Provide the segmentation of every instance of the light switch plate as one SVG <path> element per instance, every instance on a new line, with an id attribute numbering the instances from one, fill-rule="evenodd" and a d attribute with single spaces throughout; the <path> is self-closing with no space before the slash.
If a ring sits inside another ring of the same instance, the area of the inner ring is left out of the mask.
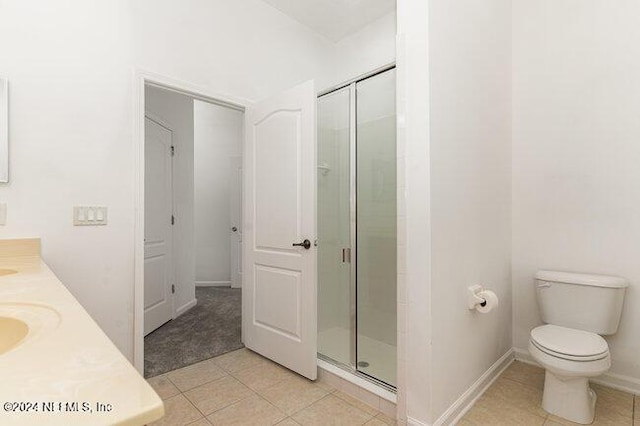
<path id="1" fill-rule="evenodd" d="M 101 206 L 74 206 L 73 211 L 73 222 L 74 226 L 99 226 L 107 224 L 107 207 Z"/>
<path id="2" fill-rule="evenodd" d="M 7 207 L 6 203 L 0 203 L 0 226 L 2 226 L 6 225 Z"/>

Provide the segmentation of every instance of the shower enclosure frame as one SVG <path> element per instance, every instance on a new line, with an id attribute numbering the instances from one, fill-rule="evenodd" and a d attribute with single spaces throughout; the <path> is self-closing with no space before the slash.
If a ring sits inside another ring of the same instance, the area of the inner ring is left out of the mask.
<path id="1" fill-rule="evenodd" d="M 357 348 L 358 344 L 357 321 L 357 311 L 358 305 L 357 286 L 357 172 L 357 84 L 360 82 L 396 68 L 396 63 L 392 62 L 339 84 L 319 92 L 317 96 L 318 100 L 324 96 L 349 88 L 349 196 L 350 214 L 349 232 L 350 250 L 349 255 L 350 271 L 349 284 L 350 306 L 350 364 L 345 364 L 319 352 L 318 359 L 334 366 L 367 381 L 392 393 L 397 394 L 397 387 L 389 384 L 357 369 Z"/>

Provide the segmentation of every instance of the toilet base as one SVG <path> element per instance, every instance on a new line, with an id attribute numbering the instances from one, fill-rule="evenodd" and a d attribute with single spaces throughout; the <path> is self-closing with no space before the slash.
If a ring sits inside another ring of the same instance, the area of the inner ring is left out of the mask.
<path id="1" fill-rule="evenodd" d="M 584 377 L 564 377 L 558 376 L 547 370 L 545 374 L 545 379 L 542 408 L 546 411 L 555 415 L 580 424 L 589 424 L 593 422 L 595 414 L 596 393 L 589 386 L 588 378 Z"/>

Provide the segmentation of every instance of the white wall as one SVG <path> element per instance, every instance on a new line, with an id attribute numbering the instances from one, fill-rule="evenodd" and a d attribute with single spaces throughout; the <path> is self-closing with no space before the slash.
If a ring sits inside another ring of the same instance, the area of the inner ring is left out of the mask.
<path id="1" fill-rule="evenodd" d="M 408 420 L 409 424 L 428 424 L 431 416 L 431 354 L 430 249 L 430 231 L 429 190 L 430 178 L 429 155 L 430 144 L 429 131 L 429 89 L 428 2 L 418 2 L 411 0 L 397 0 L 398 26 L 397 49 L 397 171 L 398 186 L 397 225 L 398 314 L 398 413 L 400 421 Z"/>
<path id="2" fill-rule="evenodd" d="M 433 0 L 428 3 L 428 34 L 421 34 L 428 42 L 428 85 L 416 75 L 401 88 L 410 101 L 414 96 L 425 96 L 424 89 L 429 88 L 428 151 L 420 151 L 407 136 L 407 229 L 412 229 L 411 216 L 420 211 L 413 198 L 415 190 L 423 190 L 420 184 L 410 187 L 410 178 L 426 179 L 430 215 L 421 222 L 430 225 L 430 248 L 422 248 L 421 253 L 429 257 L 416 258 L 409 244 L 418 244 L 409 232 L 406 257 L 408 296 L 409 304 L 419 295 L 418 304 L 430 303 L 430 313 L 418 306 L 408 305 L 408 362 L 406 369 L 408 380 L 407 410 L 413 424 L 430 424 L 437 420 L 471 385 L 511 348 L 511 293 L 510 270 L 511 242 L 511 127 L 510 77 L 511 73 L 511 8 L 509 0 L 495 0 L 486 2 Z M 484 316 L 466 308 L 466 287 L 480 283 L 496 292 L 501 300 L 500 308 Z M 418 168 L 423 166 L 427 154 L 430 167 L 429 177 L 422 176 Z M 430 270 L 421 271 L 416 263 L 430 259 Z M 415 342 L 416 337 L 431 338 L 426 342 Z M 424 372 L 421 363 L 426 363 L 430 371 Z M 414 368 L 418 369 L 420 376 L 414 379 Z M 415 160 L 411 151 L 422 156 Z M 425 124 L 417 119 L 413 125 Z M 411 276 L 414 268 L 419 275 Z"/>
<path id="3" fill-rule="evenodd" d="M 259 0 L 187 0 L 179 2 L 164 0 L 114 0 L 107 2 L 95 0 L 68 0 L 64 2 L 7 0 L 0 3 L 0 50 L 2 54 L 1 72 L 9 78 L 11 87 L 10 124 L 12 182 L 0 186 L 0 198 L 8 205 L 8 224 L 0 230 L 1 238 L 42 236 L 44 258 L 123 353 L 131 358 L 133 346 L 133 267 L 134 229 L 133 70 L 137 67 L 188 82 L 210 92 L 257 100 L 311 78 L 317 78 L 317 87 L 325 87 L 333 81 L 335 49 L 333 44 Z M 106 205 L 109 209 L 109 225 L 104 227 L 72 227 L 72 207 L 77 204 Z"/>
<path id="4" fill-rule="evenodd" d="M 334 44 L 260 0 L 227 1 L 223 0 L 188 0 L 177 3 L 171 0 L 141 0 L 131 2 L 136 65 L 144 69 L 175 77 L 203 87 L 212 92 L 253 100 L 259 100 L 309 79 L 315 79 L 318 87 L 326 85 L 333 71 Z"/>
<path id="5" fill-rule="evenodd" d="M 80 0 L 63 2 L 14 0 L 0 2 L 0 30 L 1 72 L 10 79 L 10 145 L 11 183 L 0 185 L 0 197 L 8 208 L 7 226 L 0 228 L 1 238 L 33 236 L 42 238 L 43 256 L 54 271 L 116 344 L 126 355 L 131 355 L 133 303 L 133 179 L 131 66 L 133 62 L 131 47 L 131 17 L 127 1 Z M 77 204 L 109 206 L 108 225 L 101 227 L 72 227 L 72 207 Z"/>
<path id="6" fill-rule="evenodd" d="M 538 268 L 620 275 L 630 280 L 620 327 L 617 335 L 607 338 L 612 354 L 611 373 L 638 380 L 640 376 L 640 293 L 637 288 L 640 281 L 640 192 L 637 187 L 640 180 L 640 86 L 637 79 L 640 74 L 640 29 L 637 18 L 640 14 L 640 2 L 630 0 L 614 2 L 556 0 L 532 1 L 516 0 L 513 4 L 513 263 L 515 346 L 526 351 L 530 329 L 540 324 L 534 293 L 532 276 Z"/>
<path id="7" fill-rule="evenodd" d="M 231 158 L 241 156 L 243 135 L 243 112 L 236 110 L 196 100 L 194 104 L 194 148 L 195 158 L 194 167 L 195 189 L 195 276 L 196 284 L 231 283 L 230 255 L 230 230 L 232 226 L 230 210 L 230 189 Z"/>
<path id="8" fill-rule="evenodd" d="M 396 23 L 397 19 L 396 11 L 387 14 L 363 28 L 359 31 L 337 42 L 335 46 L 337 52 L 333 62 L 337 65 L 332 80 L 332 84 L 338 84 L 380 67 L 394 62 L 396 57 Z"/>
<path id="9" fill-rule="evenodd" d="M 173 209 L 176 220 L 173 230 L 173 258 L 176 283 L 176 292 L 174 296 L 174 307 L 179 315 L 195 300 L 195 283 L 194 202 L 194 104 L 193 98 L 151 86 L 146 86 L 145 91 L 145 111 L 150 113 L 168 125 L 172 131 L 172 142 L 175 148 L 172 173 L 173 183 Z"/>

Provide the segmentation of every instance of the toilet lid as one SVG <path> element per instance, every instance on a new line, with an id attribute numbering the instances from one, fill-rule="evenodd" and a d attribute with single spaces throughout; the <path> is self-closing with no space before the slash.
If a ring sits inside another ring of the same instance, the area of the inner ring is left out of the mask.
<path id="1" fill-rule="evenodd" d="M 537 327 L 531 331 L 531 340 L 539 349 L 552 355 L 562 358 L 585 361 L 604 358 L 608 352 L 608 346 L 605 340 L 600 336 L 594 333 L 549 324 Z"/>

